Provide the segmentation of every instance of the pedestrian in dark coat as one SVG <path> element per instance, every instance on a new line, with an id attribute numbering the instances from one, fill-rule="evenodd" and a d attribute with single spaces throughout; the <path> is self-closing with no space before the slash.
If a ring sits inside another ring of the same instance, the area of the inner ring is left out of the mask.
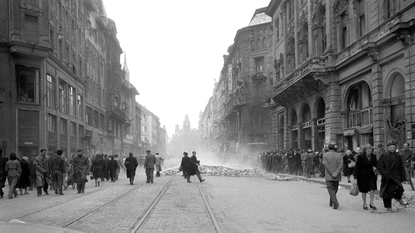
<path id="1" fill-rule="evenodd" d="M 37 177 L 36 172 L 36 167 L 34 163 L 34 161 L 37 156 L 35 155 L 34 154 L 30 160 L 29 164 L 30 172 L 30 184 L 29 189 L 30 191 L 33 190 L 33 187 L 37 188 L 36 187 L 36 181 Z"/>
<path id="2" fill-rule="evenodd" d="M 149 150 L 146 151 L 147 154 L 145 158 L 144 165 L 144 166 L 146 173 L 147 179 L 146 183 L 153 183 L 154 179 L 154 170 L 156 162 L 156 158 L 155 155 L 151 154 L 151 151 Z"/>
<path id="3" fill-rule="evenodd" d="M 23 156 L 20 162 L 20 163 L 22 171 L 19 180 L 18 185 L 17 185 L 20 191 L 20 195 L 24 195 L 23 194 L 22 190 L 24 189 L 25 190 L 24 194 L 29 194 L 27 191 L 27 189 L 30 185 L 30 169 L 28 161 L 29 160 L 28 157 Z"/>
<path id="4" fill-rule="evenodd" d="M 8 160 L 8 158 L 3 156 L 2 153 L 3 152 L 1 148 L 0 150 L 0 199 L 3 198 L 4 194 L 3 190 L 2 190 L 5 186 L 5 184 L 7 176 L 7 172 L 5 171 L 5 167 Z"/>
<path id="5" fill-rule="evenodd" d="M 347 177 L 348 181 L 348 183 L 352 183 L 351 182 L 350 178 L 352 174 L 353 176 L 354 170 L 354 166 L 350 165 L 349 167 L 349 163 L 350 164 L 356 163 L 355 162 L 354 158 L 355 154 L 351 152 L 353 151 L 348 150 L 347 149 L 346 154 L 342 153 L 343 163 L 343 175 Z"/>
<path id="6" fill-rule="evenodd" d="M 408 203 L 403 202 L 401 198 L 404 192 L 404 189 L 401 183 L 406 180 L 405 169 L 402 156 L 396 152 L 396 142 L 389 142 L 387 145 L 388 151 L 381 155 L 377 164 L 378 171 L 382 175 L 380 191 L 380 197 L 383 197 L 384 206 L 388 211 L 392 211 L 392 198 L 398 200 L 401 205 L 405 205 Z"/>
<path id="7" fill-rule="evenodd" d="M 52 184 L 50 169 L 50 160 L 49 156 L 46 155 L 46 149 L 41 149 L 41 154 L 35 158 L 34 162 L 34 166 L 36 166 L 36 182 L 37 192 L 38 196 L 41 196 L 42 192 L 42 187 L 44 192 L 44 193 L 49 196 L 48 189 L 49 185 L 53 185 Z"/>
<path id="8" fill-rule="evenodd" d="M 82 150 L 77 150 L 77 154 L 74 158 L 73 164 L 74 174 L 74 182 L 77 183 L 77 194 L 84 193 L 85 187 L 85 183 L 87 180 L 87 176 L 89 172 L 90 166 L 90 162 L 88 158 L 84 155 Z"/>
<path id="9" fill-rule="evenodd" d="M 103 173 L 105 170 L 105 162 L 102 157 L 101 154 L 97 154 L 93 160 L 92 161 L 91 171 L 93 176 L 93 178 L 95 181 L 95 187 L 100 186 L 101 180 L 102 176 L 103 178 Z"/>
<path id="10" fill-rule="evenodd" d="M 374 206 L 374 194 L 377 189 L 377 176 L 375 173 L 377 165 L 377 161 L 376 156 L 373 152 L 371 145 L 367 145 L 363 147 L 363 154 L 358 155 L 356 163 L 354 170 L 354 178 L 357 183 L 359 190 L 362 194 L 363 204 L 363 209 L 368 210 L 366 199 L 366 194 L 370 191 L 370 203 L 369 207 L 374 210 L 378 209 Z"/>
<path id="11" fill-rule="evenodd" d="M 312 175 L 314 175 L 313 166 L 314 152 L 310 149 L 309 148 L 305 157 L 305 175 L 307 178 L 311 178 Z"/>
<path id="12" fill-rule="evenodd" d="M 133 183 L 135 176 L 136 169 L 138 165 L 138 161 L 137 160 L 133 155 L 134 154 L 130 152 L 129 155 L 129 157 L 127 157 L 124 164 L 126 168 L 127 179 L 128 177 L 130 180 L 130 184 L 133 185 Z"/>
<path id="13" fill-rule="evenodd" d="M 182 170 L 184 178 L 186 179 L 187 177 L 188 171 L 190 167 L 190 157 L 189 159 L 188 154 L 187 152 L 183 152 L 183 156 L 181 161 L 181 165 L 180 166 Z"/>
<path id="14" fill-rule="evenodd" d="M 63 192 L 63 185 L 64 175 L 66 172 L 66 167 L 64 159 L 62 157 L 63 151 L 61 150 L 57 150 L 51 160 L 51 169 L 53 185 L 55 192 L 55 194 L 64 195 Z"/>
<path id="15" fill-rule="evenodd" d="M 193 150 L 192 155 L 190 158 L 190 166 L 188 171 L 187 180 L 188 183 L 191 183 L 190 178 L 190 176 L 194 175 L 198 175 L 197 176 L 200 182 L 206 181 L 201 177 L 198 167 L 200 165 L 200 161 L 198 160 L 197 159 L 196 155 L 196 151 L 194 151 Z"/>
<path id="16" fill-rule="evenodd" d="M 12 152 L 9 157 L 10 157 L 10 160 L 6 162 L 5 170 L 7 173 L 9 188 L 8 198 L 11 199 L 13 198 L 13 193 L 15 198 L 16 196 L 17 198 L 17 192 L 15 189 L 16 187 L 21 174 L 21 168 L 20 163 L 17 159 L 16 153 Z"/>
<path id="17" fill-rule="evenodd" d="M 115 182 L 116 178 L 116 172 L 118 167 L 118 163 L 114 158 L 113 156 L 110 156 L 109 165 L 109 170 L 111 182 Z"/>

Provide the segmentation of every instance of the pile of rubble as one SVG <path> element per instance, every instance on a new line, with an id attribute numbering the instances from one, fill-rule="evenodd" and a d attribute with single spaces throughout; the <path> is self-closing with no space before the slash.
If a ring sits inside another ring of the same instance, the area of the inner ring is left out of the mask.
<path id="1" fill-rule="evenodd" d="M 283 181 L 288 181 L 297 180 L 296 178 L 290 177 L 285 177 L 274 174 L 267 173 L 259 169 L 254 168 L 252 169 L 235 169 L 227 167 L 219 166 L 202 165 L 198 167 L 202 175 L 209 176 L 220 176 L 243 177 L 266 177 L 272 180 Z M 181 175 L 183 173 L 177 168 L 172 168 L 161 172 L 163 176 L 164 175 L 168 176 L 177 175 L 177 174 Z"/>

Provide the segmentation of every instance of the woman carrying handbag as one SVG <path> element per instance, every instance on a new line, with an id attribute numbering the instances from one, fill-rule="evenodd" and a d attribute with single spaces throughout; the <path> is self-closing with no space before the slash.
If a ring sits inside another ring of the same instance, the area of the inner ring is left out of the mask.
<path id="1" fill-rule="evenodd" d="M 359 154 L 357 158 L 356 164 L 354 170 L 354 179 L 357 180 L 357 184 L 360 192 L 362 193 L 363 205 L 364 211 L 369 209 L 367 205 L 366 195 L 369 191 L 370 195 L 370 202 L 369 207 L 374 210 L 377 210 L 373 203 L 374 199 L 374 193 L 377 188 L 377 161 L 376 156 L 373 152 L 371 145 L 367 145 L 363 147 L 363 153 Z"/>

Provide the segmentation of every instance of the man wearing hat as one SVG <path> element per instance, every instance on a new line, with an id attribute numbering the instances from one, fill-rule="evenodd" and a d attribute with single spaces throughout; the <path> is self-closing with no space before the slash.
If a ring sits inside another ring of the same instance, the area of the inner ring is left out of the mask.
<path id="1" fill-rule="evenodd" d="M 396 142 L 390 141 L 387 145 L 387 149 L 388 151 L 381 155 L 377 164 L 377 168 L 380 174 L 382 175 L 380 191 L 380 197 L 383 197 L 384 206 L 388 211 L 392 211 L 392 198 L 395 198 L 402 206 L 407 204 L 401 200 L 404 190 L 402 182 L 406 180 L 406 176 L 405 169 L 402 157 L 400 154 L 396 152 Z"/>
<path id="2" fill-rule="evenodd" d="M 328 146 L 329 151 L 323 155 L 323 163 L 325 166 L 325 176 L 327 189 L 330 196 L 329 206 L 331 206 L 335 209 L 339 208 L 339 203 L 336 196 L 341 178 L 341 172 L 343 165 L 343 159 L 341 154 L 335 151 L 336 145 L 332 143 L 329 143 Z"/>

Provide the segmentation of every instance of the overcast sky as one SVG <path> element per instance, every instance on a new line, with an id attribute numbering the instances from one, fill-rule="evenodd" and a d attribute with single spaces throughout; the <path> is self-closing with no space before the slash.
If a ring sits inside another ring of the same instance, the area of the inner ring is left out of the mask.
<path id="1" fill-rule="evenodd" d="M 127 54 L 127 59 L 131 82 L 141 94 L 136 99 L 141 104 L 159 117 L 161 125 L 165 125 L 169 136 L 173 135 L 176 123 L 182 126 L 185 115 L 189 115 L 192 129 L 198 127 L 199 114 L 205 107 L 213 92 L 214 80 L 219 80 L 219 75 L 223 65 L 223 55 L 227 53 L 227 49 L 232 43 L 237 30 L 248 25 L 255 9 L 268 6 L 270 0 L 157 0 L 104 0 L 107 16 L 115 21 L 118 32 L 117 36 L 122 48 Z"/>

